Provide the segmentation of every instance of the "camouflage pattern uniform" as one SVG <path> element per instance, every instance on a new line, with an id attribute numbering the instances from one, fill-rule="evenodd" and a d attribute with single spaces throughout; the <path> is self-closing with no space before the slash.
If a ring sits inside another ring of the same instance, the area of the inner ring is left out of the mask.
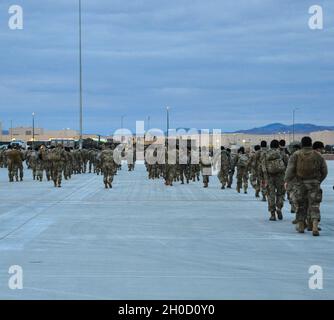
<path id="1" fill-rule="evenodd" d="M 11 148 L 6 151 L 6 155 L 8 168 L 8 173 L 9 181 L 12 182 L 14 181 L 14 176 L 17 182 L 18 180 L 19 182 L 19 170 L 20 172 L 20 179 L 22 182 L 23 178 L 23 164 L 22 164 L 24 160 L 23 154 L 20 150 Z"/>
<path id="2" fill-rule="evenodd" d="M 99 156 L 100 162 L 101 160 L 101 165 L 103 177 L 105 188 L 112 188 L 112 183 L 117 169 L 117 165 L 114 160 L 113 150 L 106 146 Z"/>
<path id="3" fill-rule="evenodd" d="M 291 155 L 285 177 L 285 180 L 288 185 L 293 181 L 295 181 L 294 194 L 297 204 L 297 213 L 296 217 L 298 222 L 297 229 L 298 232 L 303 233 L 305 228 L 305 222 L 308 218 L 310 223 L 312 223 L 313 236 L 319 236 L 318 224 L 320 220 L 320 205 L 322 201 L 322 190 L 320 186 L 327 176 L 328 170 L 326 162 L 322 156 L 310 147 L 305 147 Z"/>
<path id="4" fill-rule="evenodd" d="M 214 163 L 214 167 L 217 168 L 218 166 L 218 174 L 217 176 L 221 184 L 221 189 L 225 189 L 229 181 L 230 160 L 226 150 L 221 150 L 220 152 L 216 154 L 213 161 Z"/>
<path id="5" fill-rule="evenodd" d="M 267 201 L 266 197 L 268 192 L 262 165 L 264 161 L 264 158 L 266 154 L 268 151 L 268 149 L 264 147 L 261 147 L 261 149 L 259 152 L 258 156 L 259 158 L 257 164 L 258 162 L 258 167 L 257 171 L 258 173 L 258 177 L 260 181 L 260 185 L 262 197 L 262 201 L 265 202 Z"/>
<path id="6" fill-rule="evenodd" d="M 57 145 L 57 147 L 53 149 L 52 148 L 50 152 L 51 174 L 52 178 L 55 187 L 61 187 L 62 176 L 67 157 L 66 152 L 61 145 Z"/>
<path id="7" fill-rule="evenodd" d="M 239 194 L 242 188 L 243 188 L 245 194 L 246 194 L 248 189 L 249 169 L 249 156 L 245 153 L 243 154 L 239 152 L 236 158 L 237 178 L 237 190 Z"/>
<path id="8" fill-rule="evenodd" d="M 261 180 L 259 176 L 259 166 L 260 154 L 260 150 L 256 150 L 258 151 L 253 152 L 250 157 L 249 167 L 250 171 L 250 182 L 255 191 L 255 195 L 257 199 L 258 198 L 260 197 L 261 185 Z"/>
<path id="9" fill-rule="evenodd" d="M 228 183 L 227 188 L 232 188 L 234 173 L 235 175 L 235 170 L 237 159 L 238 159 L 236 154 L 233 154 L 229 152 L 227 154 L 229 155 L 230 161 L 230 165 L 228 177 Z"/>
<path id="10" fill-rule="evenodd" d="M 275 222 L 276 218 L 276 213 L 279 220 L 283 220 L 282 210 L 284 203 L 285 192 L 284 183 L 284 178 L 286 167 L 288 160 L 287 156 L 282 154 L 278 148 L 277 149 L 273 148 L 266 152 L 263 158 L 262 166 L 267 189 L 268 203 L 268 210 L 271 214 L 270 220 Z"/>
<path id="11" fill-rule="evenodd" d="M 209 178 L 212 174 L 212 167 L 211 158 L 208 151 L 206 147 L 204 147 L 201 149 L 200 160 L 200 166 L 203 180 L 204 188 L 207 188 L 209 183 Z"/>

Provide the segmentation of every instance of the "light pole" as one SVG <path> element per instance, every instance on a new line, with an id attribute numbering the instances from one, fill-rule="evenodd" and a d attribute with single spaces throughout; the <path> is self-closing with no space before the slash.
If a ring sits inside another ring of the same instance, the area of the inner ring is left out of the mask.
<path id="1" fill-rule="evenodd" d="M 83 107 L 82 86 L 82 27 L 81 0 L 79 0 L 79 97 L 79 109 L 80 107 L 79 116 L 79 123 L 80 133 L 79 144 L 79 148 L 82 149 L 83 143 Z"/>
<path id="2" fill-rule="evenodd" d="M 32 150 L 34 150 L 35 133 L 35 114 L 33 111 L 32 116 Z"/>
<path id="3" fill-rule="evenodd" d="M 299 110 L 299 108 L 294 108 L 293 111 L 293 143 L 295 140 L 295 115 L 297 110 Z"/>
<path id="4" fill-rule="evenodd" d="M 148 116 L 147 121 L 148 121 L 147 126 L 147 131 L 151 130 L 150 129 L 150 116 Z"/>

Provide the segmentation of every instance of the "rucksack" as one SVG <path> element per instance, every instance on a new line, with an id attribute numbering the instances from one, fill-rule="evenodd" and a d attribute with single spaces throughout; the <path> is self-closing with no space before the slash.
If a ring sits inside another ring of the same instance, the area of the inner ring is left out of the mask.
<path id="1" fill-rule="evenodd" d="M 316 170 L 314 170 L 316 164 L 318 159 L 318 154 L 313 150 L 309 152 L 300 152 L 297 157 L 297 166 L 296 170 L 297 172 L 297 176 L 304 179 L 315 179 L 316 177 Z"/>
<path id="2" fill-rule="evenodd" d="M 247 167 L 248 165 L 249 159 L 247 155 L 245 154 L 241 154 L 243 153 L 239 154 L 239 157 L 237 165 L 240 167 Z"/>
<path id="3" fill-rule="evenodd" d="M 280 152 L 279 150 L 271 150 L 266 153 L 266 157 L 267 171 L 269 174 L 277 174 L 284 173 L 286 169 L 285 165 Z"/>

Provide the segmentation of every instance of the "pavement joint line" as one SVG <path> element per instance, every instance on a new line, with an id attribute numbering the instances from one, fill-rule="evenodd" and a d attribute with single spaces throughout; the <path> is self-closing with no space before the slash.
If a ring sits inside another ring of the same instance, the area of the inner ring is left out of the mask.
<path id="1" fill-rule="evenodd" d="M 63 199 L 60 199 L 55 201 L 46 207 L 40 212 L 33 216 L 28 219 L 23 223 L 6 234 L 0 238 L 0 241 L 4 240 L 14 233 L 21 229 L 23 227 L 28 223 L 30 222 L 39 216 L 43 213 L 48 209 L 52 207 L 55 207 L 62 203 Z M 86 184 L 76 189 L 65 197 L 64 199 L 71 197 L 73 194 L 82 189 L 87 187 L 87 186 L 91 187 L 90 186 Z M 29 205 L 32 205 L 39 201 L 36 200 L 29 203 Z M 1 219 L 1 215 L 0 217 Z"/>

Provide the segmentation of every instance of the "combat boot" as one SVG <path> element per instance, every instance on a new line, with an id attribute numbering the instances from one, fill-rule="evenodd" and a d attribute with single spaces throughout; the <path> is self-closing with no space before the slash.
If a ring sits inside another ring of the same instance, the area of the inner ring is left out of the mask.
<path id="1" fill-rule="evenodd" d="M 298 223 L 297 219 L 294 219 L 292 222 L 292 224 L 297 224 Z"/>
<path id="2" fill-rule="evenodd" d="M 277 216 L 279 220 L 283 220 L 283 217 L 282 212 L 279 208 L 277 211 Z"/>
<path id="3" fill-rule="evenodd" d="M 223 191 L 225 189 L 225 185 L 222 185 L 221 188 Z"/>
<path id="4" fill-rule="evenodd" d="M 108 183 L 110 189 L 111 187 L 112 189 L 112 185 L 111 182 Z"/>
<path id="5" fill-rule="evenodd" d="M 316 218 L 314 221 L 313 219 L 313 225 L 312 232 L 313 236 L 318 236 L 320 235 L 318 227 L 319 222 Z"/>
<path id="6" fill-rule="evenodd" d="M 269 220 L 272 221 L 276 221 L 276 216 L 275 212 L 271 212 L 271 216 Z"/>
<path id="7" fill-rule="evenodd" d="M 305 227 L 305 225 L 303 221 L 299 221 L 296 226 L 296 230 L 300 233 L 304 233 Z"/>
<path id="8" fill-rule="evenodd" d="M 262 202 L 266 202 L 267 200 L 265 196 L 262 197 Z"/>
<path id="9" fill-rule="evenodd" d="M 237 187 L 236 189 L 239 194 L 241 190 L 240 191 L 240 187 Z"/>
<path id="10" fill-rule="evenodd" d="M 260 191 L 256 191 L 255 196 L 257 198 L 259 198 L 260 197 L 259 192 Z"/>

